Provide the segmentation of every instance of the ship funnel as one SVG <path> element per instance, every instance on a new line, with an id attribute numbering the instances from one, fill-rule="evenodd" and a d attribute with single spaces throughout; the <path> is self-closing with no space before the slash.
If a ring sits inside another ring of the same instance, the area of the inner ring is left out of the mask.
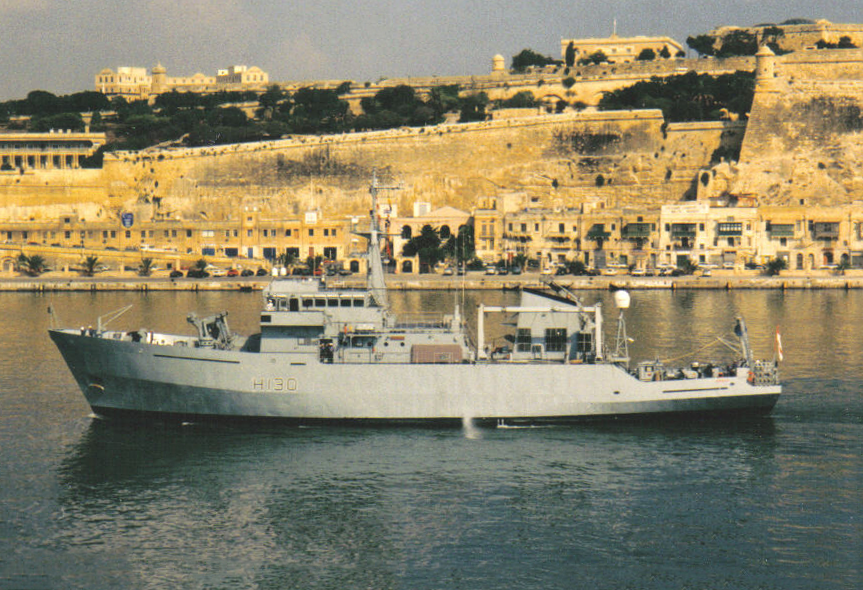
<path id="1" fill-rule="evenodd" d="M 614 296 L 614 301 L 617 308 L 623 310 L 629 308 L 631 300 L 629 293 L 625 290 L 620 290 L 615 291 Z"/>

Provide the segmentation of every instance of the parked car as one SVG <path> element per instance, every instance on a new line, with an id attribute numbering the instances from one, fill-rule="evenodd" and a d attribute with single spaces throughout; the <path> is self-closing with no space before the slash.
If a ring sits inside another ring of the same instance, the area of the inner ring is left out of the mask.
<path id="1" fill-rule="evenodd" d="M 250 269 L 243 269 L 240 274 L 243 277 L 247 277 L 256 275 L 254 271 Z"/>
<path id="2" fill-rule="evenodd" d="M 339 270 L 339 275 L 342 276 L 350 276 L 354 273 L 348 268 L 343 268 Z"/>
<path id="3" fill-rule="evenodd" d="M 487 266 L 485 270 L 485 274 L 488 275 L 494 275 L 496 274 L 496 270 L 494 266 Z"/>
<path id="4" fill-rule="evenodd" d="M 238 269 L 232 268 L 227 271 L 227 276 L 230 277 L 236 277 L 240 275 L 240 271 Z"/>
<path id="5" fill-rule="evenodd" d="M 170 272 L 170 278 L 179 278 L 184 276 L 182 271 L 178 270 L 175 269 Z"/>
<path id="6" fill-rule="evenodd" d="M 448 266 L 443 270 L 442 274 L 445 276 L 452 276 L 454 273 L 452 267 Z"/>
<path id="7" fill-rule="evenodd" d="M 259 268 L 256 272 L 256 276 L 268 276 L 269 274 L 269 272 L 267 270 L 263 268 Z"/>

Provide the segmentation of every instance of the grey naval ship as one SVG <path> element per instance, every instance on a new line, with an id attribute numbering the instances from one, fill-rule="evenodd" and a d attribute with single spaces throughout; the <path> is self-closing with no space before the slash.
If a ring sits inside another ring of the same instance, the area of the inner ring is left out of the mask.
<path id="1" fill-rule="evenodd" d="M 365 289 L 330 289 L 322 279 L 275 279 L 264 289 L 259 333 L 245 337 L 230 330 L 225 312 L 205 319 L 189 313 L 194 335 L 104 329 L 101 320 L 94 329 L 53 329 L 49 331 L 94 413 L 104 416 L 131 416 L 187 421 L 222 419 L 280 419 L 303 423 L 350 421 L 377 422 L 444 422 L 510 425 L 594 418 L 642 417 L 660 414 L 767 414 L 781 394 L 776 360 L 754 360 L 743 319 L 735 324 L 737 360 L 722 366 L 694 363 L 677 370 L 652 360 L 630 366 L 624 317 L 630 298 L 624 290 L 614 294 L 620 311 L 615 337 L 604 338 L 602 305 L 586 306 L 567 288 L 549 282 L 549 289 L 523 289 L 518 307 L 478 307 L 476 332 L 468 332 L 457 305 L 452 315 L 417 314 L 396 316 L 389 308 L 381 254 L 381 225 L 376 214 L 378 186 L 374 180 L 371 188 L 373 207 L 367 234 L 369 267 Z M 502 313 L 515 318 L 515 331 L 506 350 L 490 351 L 485 342 L 484 327 L 488 313 Z"/>

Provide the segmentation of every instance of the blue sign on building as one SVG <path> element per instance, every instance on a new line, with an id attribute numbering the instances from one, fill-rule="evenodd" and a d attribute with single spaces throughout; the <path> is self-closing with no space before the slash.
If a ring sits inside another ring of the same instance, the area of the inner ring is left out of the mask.
<path id="1" fill-rule="evenodd" d="M 133 223 L 134 217 L 133 213 L 121 213 L 121 220 L 123 228 L 128 228 L 132 227 Z"/>

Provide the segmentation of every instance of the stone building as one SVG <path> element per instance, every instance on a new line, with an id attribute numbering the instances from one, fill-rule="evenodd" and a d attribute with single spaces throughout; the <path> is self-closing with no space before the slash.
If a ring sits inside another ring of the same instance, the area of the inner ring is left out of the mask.
<path id="1" fill-rule="evenodd" d="M 190 76 L 168 77 L 166 68 L 160 64 L 156 64 L 148 75 L 146 68 L 121 66 L 116 72 L 108 68 L 101 70 L 95 77 L 95 89 L 100 92 L 109 96 L 121 96 L 129 100 L 148 100 L 160 94 L 173 91 L 209 93 L 210 92 L 247 90 L 265 91 L 269 83 L 269 75 L 256 66 L 237 65 L 218 70 L 216 76 L 207 76 L 202 73 L 196 73 Z"/>
<path id="2" fill-rule="evenodd" d="M 22 173 L 29 170 L 55 170 L 80 168 L 83 159 L 94 154 L 106 141 L 106 133 L 77 132 L 66 130 L 54 130 L 44 133 L 20 132 L 0 132 L 0 173 L 17 172 Z"/>
<path id="3" fill-rule="evenodd" d="M 778 47 L 784 51 L 815 50 L 819 45 L 838 46 L 843 37 L 857 47 L 863 47 L 863 24 L 839 24 L 821 19 L 821 20 L 791 24 L 780 23 L 776 24 L 766 23 L 751 27 L 741 27 L 727 26 L 714 29 L 709 34 L 717 39 L 721 39 L 738 31 L 742 31 L 754 36 L 760 46 L 769 42 L 775 42 Z"/>
<path id="4" fill-rule="evenodd" d="M 608 62 L 615 64 L 634 62 L 644 49 L 653 51 L 655 56 L 666 55 L 673 57 L 684 53 L 684 46 L 669 37 L 648 37 L 644 36 L 628 37 L 619 37 L 615 34 L 605 38 L 561 39 L 561 56 L 565 61 L 567 49 L 571 43 L 575 51 L 575 63 L 577 64 L 579 60 L 590 56 L 597 52 L 602 52 L 607 58 Z"/>

